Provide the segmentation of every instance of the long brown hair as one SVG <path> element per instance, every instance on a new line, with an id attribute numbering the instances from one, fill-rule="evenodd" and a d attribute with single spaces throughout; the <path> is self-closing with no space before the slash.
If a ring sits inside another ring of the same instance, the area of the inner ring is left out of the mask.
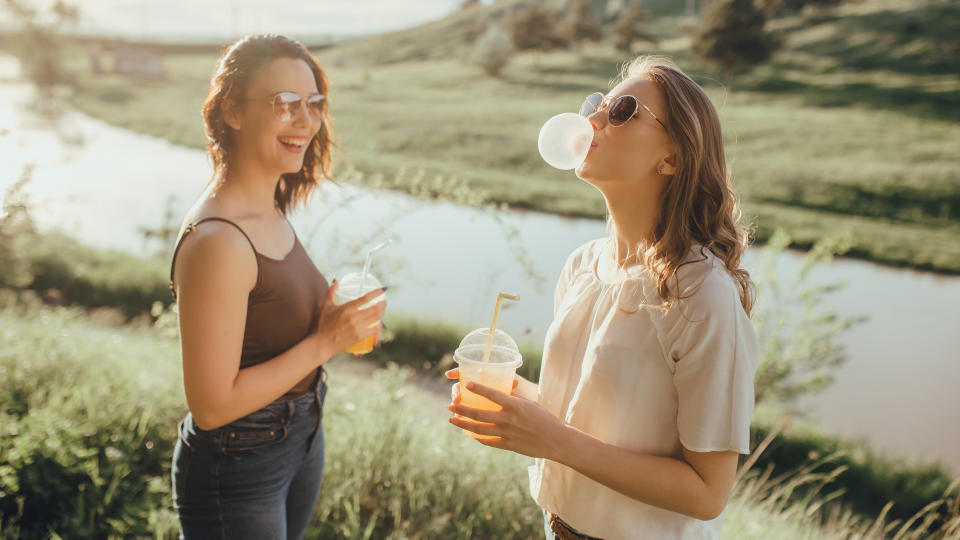
<path id="1" fill-rule="evenodd" d="M 206 132 L 208 152 L 213 162 L 214 175 L 210 182 L 216 182 L 215 190 L 223 183 L 235 149 L 234 133 L 224 120 L 224 107 L 231 98 L 244 96 L 250 79 L 257 70 L 273 60 L 280 58 L 289 58 L 303 60 L 313 72 L 319 94 L 329 95 L 329 81 L 315 57 L 299 42 L 283 36 L 268 34 L 246 36 L 229 46 L 217 62 L 210 84 L 210 89 L 202 109 Z M 314 188 L 318 187 L 323 178 L 332 179 L 331 156 L 333 145 L 333 128 L 328 111 L 329 97 L 322 102 L 321 125 L 319 132 L 312 138 L 305 152 L 303 167 L 297 173 L 287 173 L 282 175 L 275 192 L 275 200 L 283 215 L 294 207 L 306 201 Z"/>
<path id="2" fill-rule="evenodd" d="M 688 257 L 695 243 L 708 249 L 721 260 L 736 283 L 743 308 L 749 315 L 755 299 L 755 288 L 747 271 L 740 267 L 741 258 L 749 243 L 749 231 L 739 223 L 741 216 L 729 169 L 726 164 L 719 118 L 715 108 L 702 88 L 668 59 L 655 56 L 641 56 L 625 66 L 621 74 L 621 80 L 638 77 L 650 80 L 662 91 L 667 109 L 666 130 L 676 150 L 676 172 L 665 184 L 660 196 L 660 217 L 654 232 L 656 242 L 644 253 L 644 261 L 655 277 L 658 293 L 668 304 L 680 298 L 677 271 L 685 264 L 692 262 Z"/>

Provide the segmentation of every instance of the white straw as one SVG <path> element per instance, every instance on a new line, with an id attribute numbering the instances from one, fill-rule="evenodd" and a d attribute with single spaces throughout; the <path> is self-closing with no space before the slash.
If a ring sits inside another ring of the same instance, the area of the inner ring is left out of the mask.
<path id="1" fill-rule="evenodd" d="M 384 248 L 394 240 L 390 238 L 385 241 L 372 248 L 367 254 L 362 272 L 360 281 L 357 292 L 357 296 L 360 296 L 362 292 L 364 283 L 367 275 L 373 254 Z"/>
<path id="2" fill-rule="evenodd" d="M 497 297 L 494 314 L 490 327 L 488 329 L 488 337 L 482 358 L 482 362 L 487 363 L 489 359 L 495 334 L 500 310 L 501 310 L 502 300 L 505 299 L 516 301 L 518 300 L 518 296 L 500 292 Z"/>

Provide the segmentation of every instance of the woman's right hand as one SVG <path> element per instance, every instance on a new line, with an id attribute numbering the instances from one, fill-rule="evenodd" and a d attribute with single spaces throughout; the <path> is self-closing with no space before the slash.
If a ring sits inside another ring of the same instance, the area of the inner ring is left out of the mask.
<path id="1" fill-rule="evenodd" d="M 379 331 L 382 325 L 380 321 L 385 311 L 386 300 L 379 302 L 365 309 L 360 307 L 384 294 L 384 289 L 377 289 L 339 306 L 334 303 L 334 296 L 339 284 L 334 280 L 322 302 L 317 328 L 314 333 L 318 343 L 318 350 L 325 350 L 329 355 L 321 354 L 321 363 L 325 362 L 332 355 L 343 351 L 360 341 Z"/>

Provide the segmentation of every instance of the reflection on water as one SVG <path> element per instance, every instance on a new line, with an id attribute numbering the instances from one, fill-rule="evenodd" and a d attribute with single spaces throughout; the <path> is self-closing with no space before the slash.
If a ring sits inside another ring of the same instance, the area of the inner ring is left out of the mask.
<path id="1" fill-rule="evenodd" d="M 374 272 L 391 289 L 389 309 L 431 319 L 442 319 L 473 327 L 487 325 L 498 291 L 520 294 L 521 300 L 503 309 L 500 326 L 521 340 L 540 342 L 552 316 L 553 288 L 567 255 L 583 242 L 606 234 L 602 221 L 460 207 L 450 203 L 422 201 L 409 196 L 326 184 L 306 211 L 292 216 L 298 234 L 319 268 L 330 277 L 360 266 L 367 249 L 389 236 L 396 242 L 377 256 Z M 843 316 L 869 316 L 868 321 L 844 333 L 839 340 L 848 349 L 850 361 L 839 370 L 835 384 L 818 397 L 806 401 L 814 418 L 833 431 L 867 438 L 877 447 L 920 458 L 938 458 L 960 470 L 960 422 L 955 421 L 960 400 L 954 388 L 960 379 L 960 315 L 960 279 L 882 267 L 865 262 L 841 260 L 814 270 L 813 283 L 845 282 L 847 287 L 826 297 L 823 305 Z M 176 215 L 182 215 L 200 193 L 210 172 L 204 153 L 122 130 L 73 112 L 62 117 L 58 131 L 23 114 L 15 105 L 29 94 L 27 88 L 8 84 L 0 88 L 0 189 L 16 180 L 24 164 L 37 164 L 30 190 L 41 226 L 60 227 L 92 246 L 147 253 L 139 228 L 162 226 L 167 199 L 173 195 Z M 801 256 L 789 252 L 779 260 L 779 273 L 795 272 Z M 532 270 L 517 263 L 514 250 L 518 245 L 533 264 Z M 748 254 L 746 267 L 757 265 L 756 252 Z M 63 132 L 69 140 L 82 141 L 82 145 L 63 144 Z"/>

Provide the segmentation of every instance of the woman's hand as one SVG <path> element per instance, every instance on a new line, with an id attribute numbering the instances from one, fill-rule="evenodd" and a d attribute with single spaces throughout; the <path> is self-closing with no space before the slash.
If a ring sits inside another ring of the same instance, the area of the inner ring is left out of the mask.
<path id="1" fill-rule="evenodd" d="M 451 424 L 479 435 L 485 435 L 495 437 L 488 439 L 477 439 L 480 443 L 489 446 L 512 451 L 532 457 L 539 457 L 556 460 L 564 444 L 567 427 L 562 421 L 538 403 L 515 394 L 509 395 L 490 387 L 474 382 L 469 382 L 467 389 L 496 403 L 502 407 L 503 411 L 487 411 L 465 406 L 459 398 L 459 382 L 453 387 L 453 403 L 447 408 L 456 415 L 449 419 Z M 459 370 L 451 370 L 446 373 L 448 378 L 459 377 Z M 519 382 L 515 379 L 514 388 Z"/>
<path id="2" fill-rule="evenodd" d="M 314 334 L 318 342 L 318 353 L 323 364 L 332 355 L 343 351 L 360 341 L 379 331 L 382 325 L 380 321 L 385 311 L 386 300 L 364 309 L 360 308 L 384 293 L 385 288 L 377 289 L 342 305 L 335 305 L 334 296 L 339 284 L 334 280 L 321 302 L 319 319 Z"/>

